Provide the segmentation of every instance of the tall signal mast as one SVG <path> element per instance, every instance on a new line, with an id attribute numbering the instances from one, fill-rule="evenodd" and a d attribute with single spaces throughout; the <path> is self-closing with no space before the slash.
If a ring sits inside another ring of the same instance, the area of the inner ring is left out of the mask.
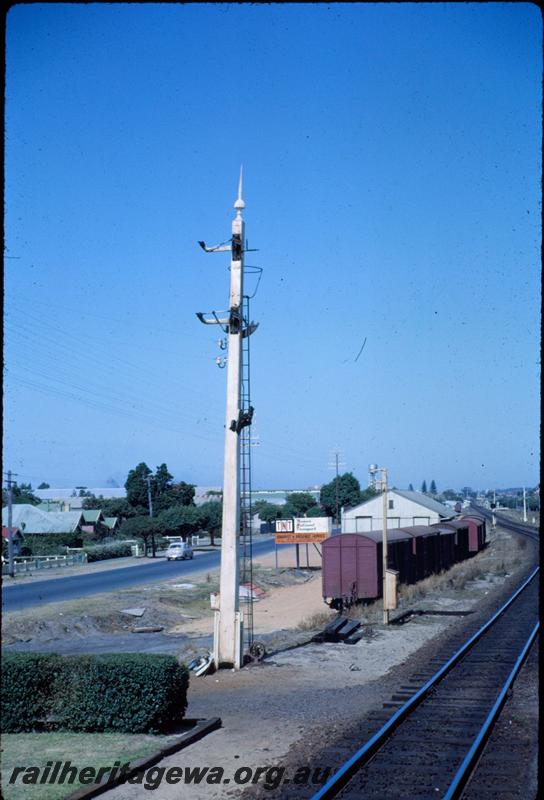
<path id="1" fill-rule="evenodd" d="M 196 313 L 203 324 L 219 324 L 227 337 L 227 381 L 224 462 L 222 530 L 219 611 L 215 612 L 214 637 L 214 659 L 216 667 L 227 666 L 238 668 L 242 665 L 242 616 L 239 606 L 239 545 L 240 523 L 240 432 L 252 422 L 253 408 L 243 409 L 241 399 L 242 369 L 242 340 L 254 332 L 257 325 L 244 318 L 243 307 L 244 254 L 246 250 L 245 241 L 245 224 L 241 214 L 245 206 L 242 194 L 243 173 L 241 167 L 238 188 L 238 195 L 234 205 L 236 215 L 232 222 L 231 241 L 209 248 L 204 242 L 198 242 L 205 252 L 231 252 L 229 309 L 225 312 Z M 218 359 L 218 366 L 224 366 L 224 360 Z"/>

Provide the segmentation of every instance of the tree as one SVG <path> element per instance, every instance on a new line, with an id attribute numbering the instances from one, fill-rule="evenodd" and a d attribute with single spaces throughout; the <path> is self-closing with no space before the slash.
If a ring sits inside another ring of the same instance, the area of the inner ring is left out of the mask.
<path id="1" fill-rule="evenodd" d="M 264 501 L 260 501 L 255 504 L 255 509 L 263 522 L 270 522 L 274 521 L 282 516 L 282 506 Z"/>
<path id="2" fill-rule="evenodd" d="M 195 486 L 182 481 L 171 485 L 159 494 L 155 493 L 153 501 L 154 509 L 157 513 L 161 512 L 178 505 L 185 506 L 194 506 Z"/>
<path id="3" fill-rule="evenodd" d="M 186 506 L 190 506 L 194 505 L 195 485 L 180 481 L 180 482 L 173 484 L 171 488 L 172 495 L 176 501 Z"/>
<path id="4" fill-rule="evenodd" d="M 209 532 L 211 545 L 215 546 L 215 536 L 221 532 L 222 526 L 222 503 L 215 500 L 211 500 L 204 503 L 198 507 L 201 517 L 202 527 Z"/>
<path id="5" fill-rule="evenodd" d="M 42 490 L 49 489 L 50 487 L 49 483 L 43 482 L 38 486 L 38 490 Z"/>
<path id="6" fill-rule="evenodd" d="M 125 488 L 127 493 L 127 501 L 132 506 L 137 506 L 148 507 L 148 491 L 147 476 L 152 474 L 152 472 L 145 462 L 142 462 L 133 469 L 129 471 L 125 484 Z"/>
<path id="7" fill-rule="evenodd" d="M 33 493 L 32 487 L 30 483 L 26 484 L 25 483 L 17 484 L 15 483 L 12 487 L 12 500 L 13 504 L 26 504 L 37 505 L 41 503 L 41 499 L 36 496 Z M 2 500 L 3 506 L 7 505 L 8 495 L 7 491 L 3 489 L 2 492 Z"/>
<path id="8" fill-rule="evenodd" d="M 131 506 L 126 498 L 112 498 L 103 501 L 101 507 L 105 516 L 114 516 L 127 519 L 141 515 L 148 514 L 148 510 L 147 506 Z"/>
<path id="9" fill-rule="evenodd" d="M 321 506 L 316 504 L 316 505 L 312 507 L 308 510 L 307 515 L 309 517 L 322 517 L 327 516 L 324 510 Z"/>
<path id="10" fill-rule="evenodd" d="M 158 515 L 157 520 L 161 527 L 165 535 L 178 535 L 185 539 L 190 535 L 196 532 L 204 527 L 205 515 L 201 513 L 200 509 L 195 506 L 189 506 L 177 505 L 163 511 Z"/>
<path id="11" fill-rule="evenodd" d="M 437 494 L 437 489 L 435 481 L 434 482 L 434 478 L 431 482 L 429 491 L 430 491 L 431 494 Z"/>
<path id="12" fill-rule="evenodd" d="M 286 502 L 286 503 L 280 506 L 279 507 L 280 514 L 279 518 L 282 519 L 293 519 L 291 518 L 302 516 L 298 513 L 296 508 L 290 504 Z"/>
<path id="13" fill-rule="evenodd" d="M 378 491 L 372 487 L 368 487 L 361 491 L 361 495 L 360 500 L 361 503 L 366 501 L 377 495 L 378 495 Z M 397 487 L 392 487 L 395 488 Z"/>
<path id="14" fill-rule="evenodd" d="M 152 485 L 154 495 L 159 496 L 171 488 L 173 480 L 173 476 L 169 472 L 166 464 L 164 463 L 157 467 Z"/>
<path id="15" fill-rule="evenodd" d="M 103 499 L 100 498 L 91 493 L 91 494 L 83 499 L 82 506 L 83 510 L 95 510 L 102 509 Z"/>
<path id="16" fill-rule="evenodd" d="M 363 495 L 358 481 L 350 471 L 334 479 L 329 483 L 322 486 L 320 492 L 320 503 L 324 510 L 327 516 L 336 516 L 336 487 L 338 481 L 338 502 L 339 512 L 342 507 L 347 506 L 353 507 L 359 504 Z"/>
<path id="17" fill-rule="evenodd" d="M 293 516 L 298 517 L 302 517 L 307 513 L 309 509 L 317 505 L 317 502 L 313 496 L 313 495 L 308 492 L 294 492 L 288 494 L 286 498 L 286 504 L 294 510 Z"/>
<path id="18" fill-rule="evenodd" d="M 125 498 L 113 498 L 105 499 L 101 496 L 97 497 L 93 496 L 84 499 L 82 505 L 83 509 L 100 509 L 105 517 L 117 517 L 121 519 L 127 519 L 148 514 L 148 509 L 142 506 L 140 507 L 131 506 Z"/>
<path id="19" fill-rule="evenodd" d="M 155 520 L 147 516 L 136 516 L 123 522 L 120 531 L 124 537 L 129 538 L 142 539 L 144 546 L 144 555 L 147 556 L 148 552 L 148 546 L 150 541 L 154 544 L 155 536 L 160 535 L 162 531 L 161 525 Z"/>
<path id="20" fill-rule="evenodd" d="M 427 491 L 427 487 L 426 480 L 423 480 L 421 487 L 421 491 L 422 493 L 426 493 Z"/>
<path id="21" fill-rule="evenodd" d="M 408 491 L 414 491 L 414 488 L 412 483 L 409 483 Z"/>

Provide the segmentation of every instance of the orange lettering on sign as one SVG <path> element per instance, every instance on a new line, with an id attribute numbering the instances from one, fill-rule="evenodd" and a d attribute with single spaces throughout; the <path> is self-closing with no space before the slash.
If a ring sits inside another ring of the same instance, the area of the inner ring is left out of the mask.
<path id="1" fill-rule="evenodd" d="M 295 533 L 291 532 L 276 532 L 275 537 L 275 544 L 296 544 L 319 543 L 330 537 L 328 533 L 314 532 L 299 532 Z"/>

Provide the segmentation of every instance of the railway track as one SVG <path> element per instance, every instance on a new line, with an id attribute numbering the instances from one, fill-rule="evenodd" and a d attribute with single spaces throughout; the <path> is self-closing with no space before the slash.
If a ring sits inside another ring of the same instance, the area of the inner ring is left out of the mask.
<path id="1" fill-rule="evenodd" d="M 364 798 L 368 800 L 404 800 L 408 798 L 441 798 L 451 800 L 461 797 L 519 671 L 538 633 L 538 567 L 491 618 L 458 647 L 445 664 L 437 660 L 429 664 L 428 671 L 413 675 L 409 685 L 402 687 L 397 699 L 403 703 L 393 715 L 336 773 L 311 800 Z M 506 527 L 538 540 L 538 531 L 506 519 Z"/>
<path id="2" fill-rule="evenodd" d="M 517 522 L 517 521 L 499 514 L 496 514 L 497 525 L 509 531 L 524 535 L 535 540 L 539 540 L 539 529 L 532 525 Z M 490 522 L 492 518 L 492 514 L 485 509 L 477 508 L 478 513 L 485 517 L 487 522 Z"/>

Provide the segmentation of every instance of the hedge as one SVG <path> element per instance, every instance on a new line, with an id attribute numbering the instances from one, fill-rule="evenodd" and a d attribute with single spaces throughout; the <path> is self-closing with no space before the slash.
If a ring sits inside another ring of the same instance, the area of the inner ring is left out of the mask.
<path id="1" fill-rule="evenodd" d="M 52 701 L 51 687 L 57 682 L 57 676 L 63 666 L 59 662 L 59 657 L 41 653 L 4 653 L 2 657 L 1 672 L 2 691 L 1 696 L 1 732 L 17 732 L 31 730 L 40 724 L 44 724 L 51 713 Z"/>
<path id="2" fill-rule="evenodd" d="M 83 543 L 81 534 L 75 533 L 62 533 L 34 534 L 26 533 L 24 537 L 23 545 L 28 555 L 55 555 L 60 554 L 64 555 L 66 546 L 73 547 L 81 547 Z"/>
<path id="3" fill-rule="evenodd" d="M 101 560 L 128 556 L 132 555 L 131 544 L 116 543 L 111 544 L 107 544 L 91 547 L 85 547 L 84 550 L 87 554 L 87 560 L 89 563 Z"/>
<path id="4" fill-rule="evenodd" d="M 30 653 L 5 653 L 2 659 L 1 729 L 5 734 L 40 729 L 68 730 L 82 732 L 100 732 L 109 731 L 158 734 L 165 731 L 183 719 L 187 705 L 188 671 L 174 656 L 149 654 L 108 654 L 88 656 L 60 656 L 56 654 Z"/>

